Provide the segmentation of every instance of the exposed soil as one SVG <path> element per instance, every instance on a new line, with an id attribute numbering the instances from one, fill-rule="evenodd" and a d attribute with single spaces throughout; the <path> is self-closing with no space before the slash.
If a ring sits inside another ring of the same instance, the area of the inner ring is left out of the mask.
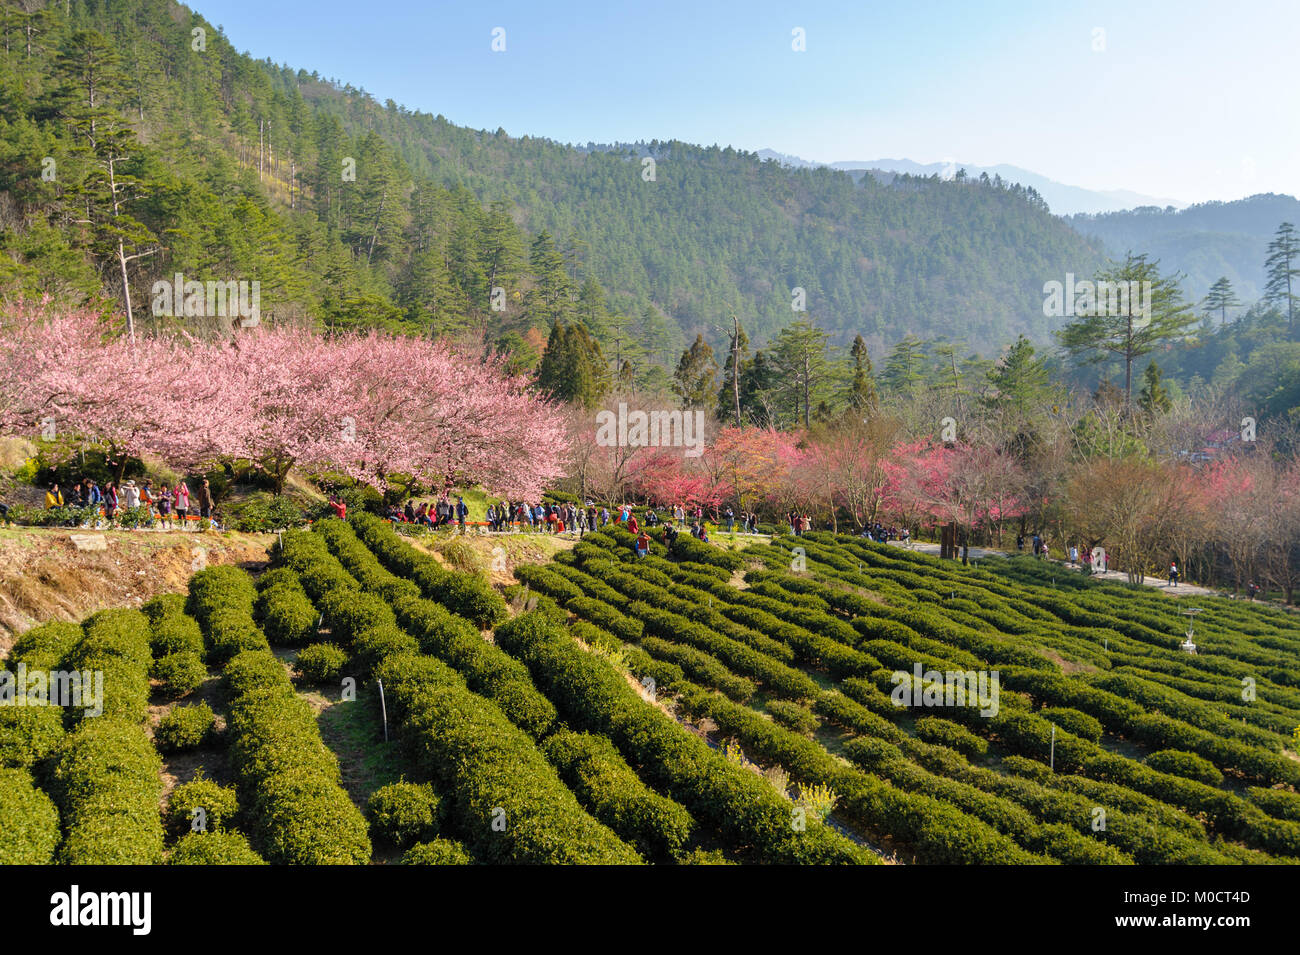
<path id="1" fill-rule="evenodd" d="M 254 571 L 265 565 L 273 535 L 206 532 L 50 529 L 21 527 L 0 529 L 0 652 L 7 650 L 16 636 L 32 626 L 52 620 L 79 621 L 92 612 L 110 607 L 136 607 L 162 592 L 184 592 L 190 576 L 204 565 L 235 563 Z"/>

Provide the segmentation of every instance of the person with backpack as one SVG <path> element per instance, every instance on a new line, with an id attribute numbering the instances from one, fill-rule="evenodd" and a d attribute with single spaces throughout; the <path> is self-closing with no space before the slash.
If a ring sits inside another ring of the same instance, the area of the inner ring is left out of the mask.
<path id="1" fill-rule="evenodd" d="M 1179 571 L 1175 560 L 1172 560 L 1169 568 L 1169 582 L 1168 586 L 1177 587 L 1179 578 Z"/>

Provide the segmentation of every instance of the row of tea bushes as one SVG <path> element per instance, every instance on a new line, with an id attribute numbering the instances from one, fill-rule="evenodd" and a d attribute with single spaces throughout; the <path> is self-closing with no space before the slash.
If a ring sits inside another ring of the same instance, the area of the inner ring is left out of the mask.
<path id="1" fill-rule="evenodd" d="M 148 617 L 150 626 L 150 649 L 154 659 L 152 674 L 163 683 L 168 693 L 173 696 L 181 696 L 194 690 L 207 679 L 208 673 L 204 658 L 206 649 L 201 631 L 196 621 L 185 613 L 185 598 L 179 594 L 166 594 L 155 598 L 142 606 L 141 610 Z"/>
<path id="2" fill-rule="evenodd" d="M 494 701 L 510 719 L 536 739 L 547 733 L 556 719 L 554 707 L 533 685 L 526 667 L 484 639 L 472 623 L 438 602 L 402 591 L 370 550 L 343 521 L 319 522 L 317 531 L 325 538 L 334 557 L 366 587 L 394 595 L 391 606 L 376 594 L 362 594 L 375 604 L 366 626 L 399 627 L 416 639 L 419 649 L 444 661 L 463 676 L 470 690 Z M 327 609 L 326 614 L 331 621 L 342 615 Z M 363 601 L 349 600 L 351 608 L 362 605 Z"/>
<path id="3" fill-rule="evenodd" d="M 246 574 L 239 581 L 223 567 L 202 571 L 191 579 L 190 602 L 195 617 L 209 629 L 223 625 L 244 630 L 246 647 L 231 657 L 223 672 L 223 683 L 230 702 L 228 726 L 231 762 L 242 798 L 255 822 L 255 837 L 267 861 L 280 864 L 368 864 L 371 850 L 364 818 L 339 784 L 338 761 L 323 742 L 311 706 L 295 693 L 283 664 L 271 653 L 267 641 L 252 619 L 256 594 Z M 208 632 L 209 646 L 214 644 L 212 632 Z"/>
<path id="4" fill-rule="evenodd" d="M 64 736 L 64 714 L 62 708 L 50 706 L 22 706 L 7 704 L 0 706 L 0 766 L 32 770 L 46 759 Z M 83 637 L 82 628 L 74 623 L 58 621 L 39 625 L 28 630 L 18 637 L 10 651 L 4 668 L 15 675 L 22 665 L 28 672 L 37 671 L 52 672 L 62 669 L 63 662 L 71 650 Z"/>
<path id="5" fill-rule="evenodd" d="M 31 774 L 26 768 L 0 768 L 0 865 L 44 865 L 52 862 L 60 838 L 59 817 L 53 801 L 35 785 Z"/>
<path id="6" fill-rule="evenodd" d="M 642 782 L 608 739 L 588 733 L 576 733 L 568 730 L 555 733 L 544 742 L 543 751 L 569 787 L 588 810 L 651 861 L 666 862 L 678 858 L 690 840 L 694 823 L 687 811 L 677 803 L 656 793 Z"/>
<path id="7" fill-rule="evenodd" d="M 537 684 L 544 689 L 571 726 L 607 737 L 646 782 L 684 807 L 703 826 L 707 826 L 732 850 L 756 861 L 779 863 L 870 863 L 876 859 L 813 819 L 802 832 L 793 825 L 793 806 L 760 777 L 735 765 L 661 711 L 643 701 L 618 670 L 597 655 L 584 651 L 562 627 L 538 614 L 524 614 L 496 628 L 498 643 L 527 664 Z"/>
<path id="8" fill-rule="evenodd" d="M 360 511 L 348 519 L 354 531 L 385 567 L 396 574 L 413 581 L 420 587 L 425 597 L 443 604 L 454 613 L 466 618 L 481 628 L 489 628 L 508 615 L 504 601 L 485 579 L 477 575 L 447 570 L 432 557 L 417 550 L 403 540 L 386 521 Z"/>
<path id="9" fill-rule="evenodd" d="M 491 863 L 556 864 L 629 864 L 641 861 L 635 850 L 585 811 L 528 735 L 513 724 L 495 704 L 469 691 L 461 675 L 435 657 L 412 653 L 395 653 L 384 659 L 376 671 L 401 736 L 423 774 L 432 779 L 449 801 L 449 821 L 477 859 Z"/>

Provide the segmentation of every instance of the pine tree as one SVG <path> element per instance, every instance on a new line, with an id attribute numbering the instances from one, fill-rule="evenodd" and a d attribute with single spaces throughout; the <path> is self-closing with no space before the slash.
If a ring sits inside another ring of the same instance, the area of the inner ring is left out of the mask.
<path id="1" fill-rule="evenodd" d="M 1243 304 L 1236 297 L 1230 280 L 1225 275 L 1212 284 L 1208 293 L 1201 303 L 1204 311 L 1208 315 L 1219 312 L 1221 319 L 1221 325 L 1226 325 L 1226 309 L 1230 307 L 1238 307 Z"/>
<path id="2" fill-rule="evenodd" d="M 778 399 L 783 411 L 802 421 L 805 428 L 811 426 L 813 408 L 827 399 L 830 382 L 831 362 L 828 353 L 828 334 L 808 321 L 797 321 L 783 328 L 774 339 L 771 346 L 772 363 L 778 384 Z"/>
<path id="3" fill-rule="evenodd" d="M 927 378 L 925 363 L 925 345 L 916 335 L 908 334 L 896 344 L 886 359 L 882 375 L 882 383 L 887 391 L 898 397 L 913 397 Z"/>
<path id="4" fill-rule="evenodd" d="M 1123 263 L 1115 263 L 1097 274 L 1096 281 L 1114 283 L 1113 288 L 1135 290 L 1135 294 L 1124 294 L 1102 306 L 1100 302 L 1076 307 L 1079 317 L 1057 333 L 1066 352 L 1082 363 L 1091 364 L 1117 357 L 1123 362 L 1125 373 L 1125 402 L 1131 404 L 1132 368 L 1134 361 L 1166 343 L 1189 340 L 1196 317 L 1183 299 L 1178 275 L 1161 276 L 1158 262 L 1149 262 L 1146 255 L 1129 254 Z"/>
<path id="5" fill-rule="evenodd" d="M 1020 335 L 1000 362 L 989 371 L 987 377 L 993 392 L 985 396 L 983 403 L 992 410 L 1011 410 L 1024 417 L 1041 410 L 1051 402 L 1051 390 L 1048 385 L 1050 376 L 1045 359 L 1037 358 L 1033 346 L 1024 335 Z"/>
<path id="6" fill-rule="evenodd" d="M 1288 333 L 1293 339 L 1296 335 L 1295 312 L 1296 301 L 1300 294 L 1297 290 L 1300 286 L 1300 238 L 1291 222 L 1282 222 L 1267 250 L 1265 300 L 1282 305 L 1287 313 Z"/>

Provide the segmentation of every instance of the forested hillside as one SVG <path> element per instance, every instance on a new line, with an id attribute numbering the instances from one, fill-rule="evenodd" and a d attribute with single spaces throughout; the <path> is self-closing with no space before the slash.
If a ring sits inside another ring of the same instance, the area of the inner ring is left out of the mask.
<path id="1" fill-rule="evenodd" d="M 886 186 L 825 170 L 788 170 L 735 150 L 656 142 L 632 149 L 582 148 L 459 127 L 307 73 L 245 57 L 202 16 L 167 0 L 70 1 L 62 5 L 4 4 L 0 27 L 0 245 L 0 292 L 124 309 L 123 265 L 137 317 L 147 322 L 153 282 L 174 277 L 260 281 L 262 315 L 281 319 L 308 316 L 327 326 L 384 326 L 433 335 L 469 333 L 504 342 L 530 365 L 555 319 L 584 319 L 611 354 L 636 341 L 656 360 L 670 365 L 698 332 L 722 344 L 721 326 L 736 312 L 758 343 L 795 318 L 811 318 L 841 344 L 860 332 L 874 351 L 911 333 L 927 337 L 959 327 L 971 345 L 988 351 L 1022 331 L 1041 341 L 1052 331 L 1042 313 L 1042 284 L 1067 272 L 1090 275 L 1101 262 L 1100 248 L 1079 237 L 1024 189 L 907 178 Z M 794 288 L 805 289 L 807 314 L 792 313 Z M 108 157 L 122 177 L 115 189 L 102 174 Z M 97 124 L 110 132 L 92 145 L 83 133 Z"/>
<path id="2" fill-rule="evenodd" d="M 1260 194 L 1232 202 L 1206 202 L 1183 209 L 1145 207 L 1097 215 L 1075 215 L 1067 219 L 1079 232 L 1098 238 L 1117 256 L 1130 249 L 1146 251 L 1171 271 L 1184 272 L 1183 288 L 1189 300 L 1200 300 L 1216 280 L 1226 276 L 1247 302 L 1262 296 L 1265 282 L 1264 265 L 1266 249 L 1280 223 L 1300 219 L 1300 200 L 1286 195 Z"/>

